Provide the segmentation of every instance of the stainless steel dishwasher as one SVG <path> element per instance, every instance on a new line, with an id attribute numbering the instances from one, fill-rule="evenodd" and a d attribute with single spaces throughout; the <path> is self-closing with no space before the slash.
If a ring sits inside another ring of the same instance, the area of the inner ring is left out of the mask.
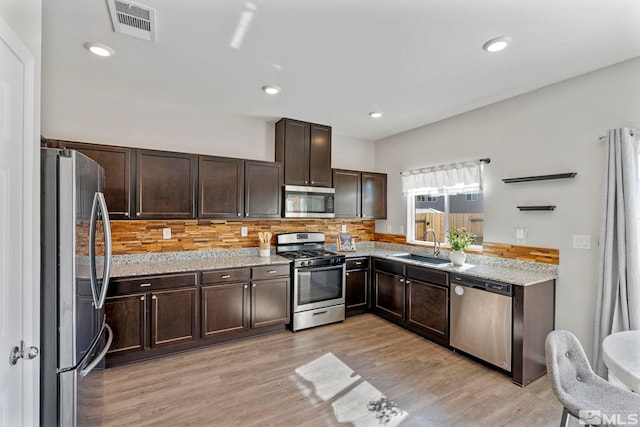
<path id="1" fill-rule="evenodd" d="M 509 372 L 512 370 L 512 285 L 462 275 L 452 274 L 450 280 L 450 346 L 469 354 Z"/>

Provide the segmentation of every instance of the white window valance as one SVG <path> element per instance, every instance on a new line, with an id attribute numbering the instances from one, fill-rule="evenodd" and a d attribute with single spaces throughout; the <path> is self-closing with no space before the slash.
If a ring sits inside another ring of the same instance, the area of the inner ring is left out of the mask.
<path id="1" fill-rule="evenodd" d="M 406 171 L 401 173 L 402 177 L 402 187 L 403 193 L 417 193 L 433 195 L 456 194 L 482 192 L 482 162 L 479 160 L 475 160 L 452 164 L 428 167 Z"/>

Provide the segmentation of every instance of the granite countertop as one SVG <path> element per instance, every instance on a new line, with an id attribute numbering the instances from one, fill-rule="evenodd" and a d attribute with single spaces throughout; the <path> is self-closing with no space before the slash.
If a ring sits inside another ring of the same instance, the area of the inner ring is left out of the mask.
<path id="1" fill-rule="evenodd" d="M 409 253 L 426 254 L 418 248 L 407 250 L 401 247 L 397 249 L 372 247 L 359 249 L 355 252 L 342 252 L 347 258 L 369 256 L 373 256 L 424 267 L 486 279 L 509 283 L 520 286 L 528 286 L 558 278 L 557 267 L 538 263 L 497 258 L 491 261 L 492 257 L 468 255 L 468 261 L 464 266 L 456 267 L 452 263 L 436 264 L 428 264 L 401 258 L 395 258 L 394 255 Z"/>
<path id="2" fill-rule="evenodd" d="M 115 256 L 111 269 L 111 278 L 121 277 L 173 273 L 192 271 L 203 271 L 221 269 L 291 263 L 289 259 L 273 254 L 269 257 L 260 257 L 252 251 L 215 251 L 202 251 L 202 253 L 179 252 L 151 255 L 151 254 Z"/>
<path id="3" fill-rule="evenodd" d="M 291 260 L 272 253 L 270 257 L 259 257 L 257 248 L 231 250 L 211 250 L 114 256 L 110 277 L 121 277 L 210 270 L 280 264 L 289 264 Z M 557 266 L 539 263 L 468 254 L 466 264 L 457 268 L 451 263 L 425 265 L 426 267 L 451 273 L 459 273 L 475 277 L 509 283 L 520 286 L 527 286 L 558 278 Z M 370 242 L 363 242 L 355 252 L 340 252 L 348 258 L 373 256 L 425 267 L 424 263 L 392 257 L 403 253 L 430 254 L 420 247 Z M 335 251 L 335 245 L 327 245 L 327 249 Z"/>

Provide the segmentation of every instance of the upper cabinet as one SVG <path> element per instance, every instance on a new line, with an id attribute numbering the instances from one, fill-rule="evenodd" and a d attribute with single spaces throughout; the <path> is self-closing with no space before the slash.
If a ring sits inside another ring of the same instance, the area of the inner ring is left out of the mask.
<path id="1" fill-rule="evenodd" d="M 331 127 L 284 118 L 276 123 L 275 131 L 276 147 L 275 160 L 284 164 L 284 184 L 291 185 L 310 186 L 331 187 L 332 174 L 331 169 Z"/>
<path id="2" fill-rule="evenodd" d="M 387 219 L 387 175 L 382 173 L 362 172 L 361 178 L 362 192 L 362 219 Z"/>
<path id="3" fill-rule="evenodd" d="M 335 218 L 361 218 L 361 203 L 362 199 L 361 188 L 361 171 L 333 169 L 333 186 L 335 190 L 334 206 Z"/>
<path id="4" fill-rule="evenodd" d="M 195 193 L 197 172 L 197 160 L 195 155 L 180 153 L 137 149 L 136 154 L 136 195 L 135 200 L 136 218 L 147 219 L 195 218 Z"/>
<path id="5" fill-rule="evenodd" d="M 387 175 L 382 173 L 364 172 L 349 170 L 333 169 L 333 185 L 335 189 L 335 218 L 385 219 L 387 215 L 387 203 L 386 199 Z"/>
<path id="6" fill-rule="evenodd" d="M 280 218 L 282 205 L 282 165 L 278 163 L 263 161 L 245 160 L 245 195 L 244 193 L 245 218 Z"/>
<path id="7" fill-rule="evenodd" d="M 198 218 L 224 218 L 229 219 L 252 218 L 281 218 L 281 205 L 282 167 L 280 163 L 205 156 L 199 156 L 198 199 Z"/>
<path id="8" fill-rule="evenodd" d="M 104 193 L 111 219 L 129 219 L 131 210 L 130 208 L 131 204 L 130 193 L 131 183 L 130 179 L 131 161 L 131 149 L 123 147 L 100 145 L 57 140 L 47 140 L 47 146 L 55 148 L 76 150 L 92 159 L 102 166 L 105 172 L 105 184 Z"/>
<path id="9" fill-rule="evenodd" d="M 199 156 L 198 201 L 198 216 L 204 218 L 242 218 L 244 211 L 244 161 L 240 159 L 204 156 Z"/>

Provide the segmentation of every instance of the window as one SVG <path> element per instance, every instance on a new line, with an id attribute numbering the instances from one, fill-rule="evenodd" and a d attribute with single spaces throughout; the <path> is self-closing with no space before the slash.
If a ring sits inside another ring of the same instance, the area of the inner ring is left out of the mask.
<path id="1" fill-rule="evenodd" d="M 459 228 L 464 228 L 475 235 L 474 245 L 483 245 L 483 203 L 481 162 L 465 162 L 467 163 L 435 167 L 403 172 L 403 191 L 407 196 L 407 242 L 414 243 L 431 243 L 433 236 L 425 236 L 426 230 L 433 229 L 439 242 L 446 243 L 446 230 L 452 227 Z"/>

